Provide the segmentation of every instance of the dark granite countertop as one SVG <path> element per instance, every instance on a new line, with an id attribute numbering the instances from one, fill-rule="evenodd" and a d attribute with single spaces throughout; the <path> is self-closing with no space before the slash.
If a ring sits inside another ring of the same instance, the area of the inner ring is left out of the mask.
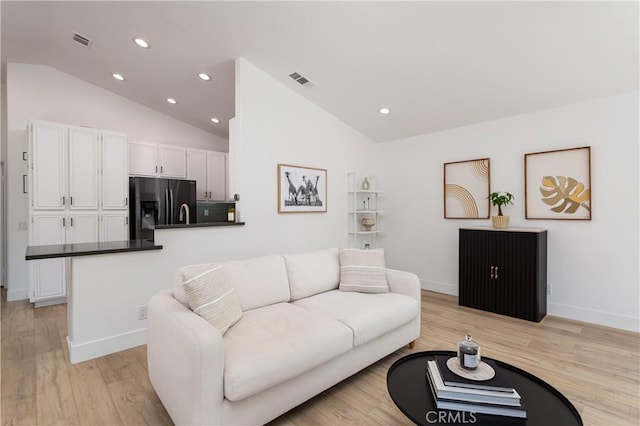
<path id="1" fill-rule="evenodd" d="M 159 250 L 163 248 L 162 245 L 157 245 L 152 242 L 145 240 L 131 240 L 129 241 L 95 242 L 89 243 L 48 245 L 36 246 L 28 246 L 25 257 L 26 260 L 32 260 L 93 255 L 151 250 Z"/>
<path id="2" fill-rule="evenodd" d="M 245 225 L 245 222 L 231 222 L 221 221 L 219 222 L 208 222 L 189 224 L 182 224 L 160 225 L 156 225 L 154 229 L 167 229 L 188 228 L 208 227 L 241 226 Z"/>

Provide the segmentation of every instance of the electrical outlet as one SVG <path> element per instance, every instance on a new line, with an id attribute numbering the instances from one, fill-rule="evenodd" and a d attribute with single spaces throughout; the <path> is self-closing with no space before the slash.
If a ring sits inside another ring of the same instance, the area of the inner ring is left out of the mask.
<path id="1" fill-rule="evenodd" d="M 208 216 L 209 214 L 209 213 L 208 209 L 205 209 L 203 210 L 204 216 Z"/>
<path id="2" fill-rule="evenodd" d="M 547 286 L 547 291 L 548 295 L 551 295 L 552 293 L 552 286 L 553 285 L 549 284 Z"/>
<path id="3" fill-rule="evenodd" d="M 147 313 L 148 307 L 146 306 L 142 306 L 138 307 L 138 320 L 142 320 L 147 319 Z"/>

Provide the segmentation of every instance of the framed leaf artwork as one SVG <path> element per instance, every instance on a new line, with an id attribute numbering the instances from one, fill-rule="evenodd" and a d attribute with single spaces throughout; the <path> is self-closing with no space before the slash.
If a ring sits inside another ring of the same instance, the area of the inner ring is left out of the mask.
<path id="1" fill-rule="evenodd" d="M 490 192 L 490 158 L 444 163 L 444 217 L 458 219 L 488 219 L 490 207 L 488 196 Z"/>
<path id="2" fill-rule="evenodd" d="M 591 182 L 590 163 L 591 151 L 589 146 L 574 148 L 525 154 L 524 160 L 525 180 L 525 219 L 533 219 L 591 220 Z"/>

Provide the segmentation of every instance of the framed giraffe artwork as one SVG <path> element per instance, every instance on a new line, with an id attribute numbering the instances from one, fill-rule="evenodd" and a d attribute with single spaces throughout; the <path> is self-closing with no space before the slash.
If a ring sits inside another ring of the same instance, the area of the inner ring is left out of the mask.
<path id="1" fill-rule="evenodd" d="M 278 213 L 322 213 L 327 211 L 327 170 L 318 168 L 306 167 L 284 164 L 278 164 Z"/>
<path id="2" fill-rule="evenodd" d="M 490 192 L 490 158 L 444 163 L 444 217 L 454 219 L 489 219 L 490 211 L 490 202 L 488 196 Z"/>

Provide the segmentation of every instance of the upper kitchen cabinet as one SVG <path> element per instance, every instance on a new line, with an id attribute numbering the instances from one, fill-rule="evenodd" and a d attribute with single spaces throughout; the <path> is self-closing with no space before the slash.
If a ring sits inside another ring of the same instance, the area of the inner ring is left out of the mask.
<path id="1" fill-rule="evenodd" d="M 98 208 L 98 160 L 99 156 L 98 139 L 98 134 L 96 130 L 79 127 L 71 127 L 55 123 L 43 122 L 33 122 L 29 124 L 30 145 L 29 150 L 31 157 L 32 209 L 53 210 L 78 209 L 89 210 Z"/>
<path id="2" fill-rule="evenodd" d="M 129 142 L 129 174 L 135 176 L 178 178 L 186 178 L 187 174 L 186 167 L 186 149 L 181 147 L 158 145 L 141 142 Z"/>
<path id="3" fill-rule="evenodd" d="M 188 179 L 196 180 L 196 199 L 200 201 L 226 201 L 227 197 L 226 167 L 227 161 L 227 154 L 215 151 L 197 150 L 188 150 L 187 154 L 188 172 Z"/>
<path id="4" fill-rule="evenodd" d="M 128 152 L 127 135 L 113 132 L 103 132 L 100 136 L 101 143 L 102 199 L 102 208 L 108 210 L 119 209 L 126 209 L 128 206 Z"/>

